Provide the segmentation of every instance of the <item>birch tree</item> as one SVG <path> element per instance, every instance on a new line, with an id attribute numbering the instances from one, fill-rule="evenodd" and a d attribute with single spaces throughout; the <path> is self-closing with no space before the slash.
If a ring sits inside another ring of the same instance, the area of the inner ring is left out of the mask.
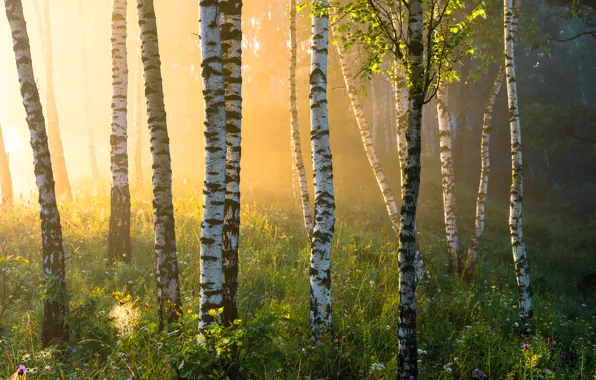
<path id="1" fill-rule="evenodd" d="M 445 227 L 449 261 L 449 273 L 461 273 L 462 269 L 462 257 L 460 252 L 457 219 L 457 214 L 455 190 L 455 178 L 453 162 L 453 145 L 452 122 L 451 116 L 448 109 L 447 96 L 445 89 L 444 84 L 440 84 L 437 90 L 436 97 L 436 102 L 439 125 L 440 142 L 441 177 L 443 198 Z"/>
<path id="2" fill-rule="evenodd" d="M 67 311 L 67 306 L 64 257 L 60 217 L 56 202 L 52 166 L 42 107 L 34 76 L 30 46 L 21 0 L 4 0 L 7 18 L 11 30 L 19 83 L 31 138 L 30 142 L 33 151 L 34 169 L 39 196 L 42 242 L 42 250 L 44 281 L 44 286 L 47 296 L 44 300 L 44 311 L 41 337 L 43 346 L 47 346 L 65 341 L 67 337 L 67 329 L 65 324 Z"/>
<path id="3" fill-rule="evenodd" d="M 67 200 L 72 200 L 72 193 L 65 160 L 56 101 L 54 89 L 53 74 L 53 51 L 49 0 L 43 0 L 43 15 L 43 19 L 37 2 L 42 0 L 34 0 L 34 6 L 38 21 L 38 28 L 43 47 L 45 62 L 46 84 L 46 101 L 48 124 L 48 131 L 50 147 L 52 154 L 56 175 L 56 194 L 59 196 L 65 195 Z"/>
<path id="4" fill-rule="evenodd" d="M 327 68 L 328 46 L 328 2 L 323 0 L 314 2 L 312 21 L 312 46 L 310 80 L 311 136 L 312 161 L 313 165 L 315 201 L 314 206 L 314 224 L 311 242 L 310 273 L 310 323 L 315 343 L 319 344 L 320 338 L 330 332 L 332 325 L 331 290 L 331 251 L 335 220 L 335 204 L 333 182 L 332 158 L 330 146 L 327 106 Z"/>
<path id="5" fill-rule="evenodd" d="M 134 116 L 134 135 L 135 139 L 134 144 L 134 165 L 137 191 L 140 192 L 144 184 L 144 177 L 142 161 L 143 136 L 142 132 L 143 124 L 143 117 L 142 119 L 143 109 L 142 103 L 143 95 L 143 72 L 141 56 L 141 45 L 139 44 L 137 48 L 137 56 L 136 60 L 137 66 L 135 82 L 135 93 Z"/>
<path id="6" fill-rule="evenodd" d="M 480 239 L 484 229 L 485 213 L 485 207 L 488 191 L 489 176 L 491 164 L 490 157 L 490 145 L 492 133 L 492 116 L 494 105 L 502 84 L 505 67 L 503 63 L 499 68 L 492 87 L 487 101 L 484 108 L 481 142 L 481 169 L 479 186 L 477 196 L 474 232 L 470 240 L 464 270 L 464 279 L 468 282 L 472 282 L 474 275 L 478 248 Z"/>
<path id="7" fill-rule="evenodd" d="M 154 213 L 157 295 L 159 306 L 159 326 L 161 330 L 166 323 L 174 322 L 181 313 L 181 303 L 179 285 L 174 213 L 172 197 L 172 174 L 169 141 L 164 100 L 156 21 L 153 0 L 137 0 L 141 43 L 145 82 L 145 91 L 153 166 L 153 176 L 152 181 L 154 198 L 153 203 Z"/>
<path id="8" fill-rule="evenodd" d="M 222 273 L 222 248 L 224 216 L 224 206 L 226 195 L 226 115 L 225 92 L 222 58 L 222 49 L 220 29 L 219 6 L 218 2 L 206 0 L 200 0 L 199 4 L 200 16 L 199 22 L 201 41 L 203 91 L 205 103 L 204 133 L 205 137 L 205 178 L 203 190 L 204 197 L 203 218 L 201 226 L 200 283 L 200 318 L 199 327 L 201 331 L 212 322 L 221 322 L 210 315 L 210 310 L 218 310 L 223 306 Z"/>
<path id="9" fill-rule="evenodd" d="M 504 40 L 505 62 L 505 75 L 507 87 L 510 126 L 512 171 L 512 182 L 510 194 L 510 205 L 509 226 L 518 287 L 520 327 L 520 332 L 529 332 L 533 331 L 532 320 L 533 316 L 532 291 L 530 280 L 530 269 L 528 264 L 522 225 L 522 210 L 523 188 L 521 130 L 518 105 L 515 66 L 515 42 L 517 36 L 518 12 L 514 12 L 513 5 L 513 0 L 504 0 Z"/>
<path id="10" fill-rule="evenodd" d="M 1 198 L 2 203 L 2 207 L 6 209 L 12 209 L 14 202 L 12 178 L 10 170 L 9 159 L 9 155 L 7 151 L 5 146 L 2 128 L 0 125 L 0 184 L 2 197 Z"/>
<path id="11" fill-rule="evenodd" d="M 237 317 L 238 257 L 240 218 L 240 169 L 241 147 L 242 90 L 242 35 L 241 22 L 242 0 L 224 0 L 220 2 L 221 43 L 225 99 L 226 156 L 226 184 L 224 208 L 222 267 L 223 299 L 223 308 L 222 320 L 225 326 L 230 326 Z"/>
<path id="12" fill-rule="evenodd" d="M 298 183 L 303 213 L 304 223 L 308 236 L 311 237 L 313 229 L 310 201 L 302 151 L 298 121 L 296 76 L 297 56 L 296 17 L 297 19 L 296 0 L 290 0 L 290 54 L 289 77 L 290 116 L 291 120 L 291 142 L 293 162 L 296 171 L 293 178 L 298 178 L 297 183 Z"/>
<path id="13" fill-rule="evenodd" d="M 128 73 L 127 60 L 126 35 L 126 0 L 114 0 L 112 18 L 112 93 L 111 112 L 112 116 L 110 141 L 111 147 L 111 167 L 112 175 L 111 198 L 111 212 L 109 228 L 108 248 L 109 258 L 112 262 L 120 261 L 129 262 L 131 258 L 130 235 L 130 223 L 131 211 L 128 172 L 128 156 L 127 145 L 128 141 L 127 108 Z"/>

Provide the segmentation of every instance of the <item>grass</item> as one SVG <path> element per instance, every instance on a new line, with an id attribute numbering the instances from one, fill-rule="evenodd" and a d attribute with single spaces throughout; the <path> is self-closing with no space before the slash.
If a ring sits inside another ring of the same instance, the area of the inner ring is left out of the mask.
<path id="1" fill-rule="evenodd" d="M 373 190 L 351 189 L 360 197 L 358 202 L 338 201 L 338 216 L 333 247 L 332 283 L 334 336 L 317 349 L 311 345 L 308 326 L 309 287 L 308 282 L 309 251 L 300 211 L 294 202 L 268 193 L 244 192 L 242 214 L 239 304 L 241 321 L 233 329 L 212 328 L 210 342 L 202 348 L 196 344 L 198 306 L 200 209 L 201 199 L 200 184 L 175 184 L 175 201 L 178 253 L 185 315 L 181 324 L 157 334 L 151 196 L 148 192 L 132 199 L 132 264 L 108 267 L 106 242 L 109 213 L 108 187 L 81 184 L 74 204 L 60 206 L 67 259 L 67 281 L 70 298 L 70 341 L 67 347 L 42 350 L 39 346 L 40 319 L 42 315 L 39 220 L 35 202 L 0 215 L 0 310 L 1 336 L 0 377 L 12 375 L 19 364 L 26 364 L 30 379 L 149 379 L 192 378 L 190 374 L 222 378 L 237 345 L 236 363 L 248 379 L 388 379 L 396 377 L 398 276 L 395 238 L 386 222 L 386 215 Z M 428 275 L 419 285 L 417 306 L 420 379 L 471 379 L 485 375 L 491 379 L 596 379 L 596 305 L 592 294 L 578 279 L 595 265 L 593 223 L 581 224 L 555 210 L 544 210 L 544 205 L 527 206 L 525 228 L 535 296 L 536 335 L 522 339 L 516 335 L 517 293 L 507 227 L 507 206 L 489 202 L 487 227 L 482 241 L 476 282 L 471 287 L 448 275 L 440 198 L 435 196 L 439 183 L 427 183 L 422 188 L 419 229 L 420 246 L 428 262 Z M 472 229 L 474 194 L 463 190 L 458 192 L 461 205 L 460 218 L 462 240 L 466 242 Z"/>

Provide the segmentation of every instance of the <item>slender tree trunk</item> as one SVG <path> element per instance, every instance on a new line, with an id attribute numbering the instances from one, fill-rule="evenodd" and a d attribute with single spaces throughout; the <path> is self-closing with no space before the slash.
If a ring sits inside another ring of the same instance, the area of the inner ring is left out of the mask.
<path id="1" fill-rule="evenodd" d="M 44 49 L 46 80 L 46 100 L 48 124 L 48 132 L 51 152 L 53 159 L 53 164 L 56 174 L 56 195 L 59 196 L 65 195 L 67 200 L 72 200 L 72 194 L 66 166 L 61 136 L 59 124 L 59 120 L 54 90 L 53 73 L 53 52 L 51 32 L 51 20 L 50 15 L 49 0 L 44 0 L 43 21 L 37 1 L 34 1 L 35 10 L 39 21 L 39 30 L 40 36 Z"/>
<path id="2" fill-rule="evenodd" d="M 143 108 L 142 104 L 143 94 L 143 73 L 141 55 L 141 46 L 139 45 L 137 49 L 137 69 L 135 89 L 135 112 L 134 116 L 135 140 L 135 152 L 134 161 L 136 181 L 137 192 L 140 193 L 144 184 L 144 177 L 142 161 L 143 136 L 142 132 L 143 124 Z"/>
<path id="3" fill-rule="evenodd" d="M 11 30 L 19 82 L 31 137 L 31 145 L 34 157 L 34 170 L 38 187 L 42 238 L 44 281 L 49 297 L 44 300 L 44 317 L 42 327 L 42 346 L 65 342 L 68 334 L 66 324 L 67 305 L 64 258 L 60 217 L 56 202 L 53 173 L 42 107 L 34 76 L 29 40 L 24 17 L 22 4 L 20 0 L 4 0 L 7 17 Z"/>
<path id="4" fill-rule="evenodd" d="M 165 323 L 170 323 L 176 320 L 181 313 L 181 303 L 179 287 L 177 255 L 175 231 L 174 211 L 172 197 L 172 174 L 169 141 L 164 100 L 156 21 L 153 0 L 137 0 L 141 43 L 142 41 L 142 58 L 144 66 L 145 90 L 153 164 L 153 180 L 155 235 L 157 294 L 159 306 L 159 326 L 161 330 Z"/>
<path id="5" fill-rule="evenodd" d="M 355 86 L 354 76 L 348 62 L 348 57 L 338 42 L 337 48 L 344 80 L 353 111 L 359 128 L 364 149 L 368 160 L 378 185 L 381 191 L 394 233 L 399 237 L 399 212 L 395 198 L 391 190 L 376 152 L 376 148 L 367 123 L 361 99 Z"/>
<path id="6" fill-rule="evenodd" d="M 371 136 L 373 143 L 376 141 L 378 132 L 379 116 L 379 111 L 378 107 L 376 89 L 374 77 L 371 81 L 371 96 L 373 113 L 373 117 L 372 136 Z M 338 43 L 338 53 L 342 54 Z M 344 80 L 346 80 L 346 73 L 344 69 Z M 348 86 L 347 82 L 345 86 Z M 352 105 L 353 109 L 354 107 L 353 103 Z M 342 68 L 343 70 L 343 65 Z M 348 90 L 349 92 L 349 87 Z"/>
<path id="7" fill-rule="evenodd" d="M 321 337 L 330 333 L 332 325 L 331 290 L 331 252 L 335 220 L 335 204 L 333 182 L 332 157 L 330 146 L 327 105 L 327 68 L 328 46 L 328 1 L 316 1 L 314 5 L 320 9 L 312 18 L 312 52 L 310 78 L 311 138 L 312 157 L 314 176 L 315 204 L 315 220 L 311 243 L 310 274 L 310 323 L 315 343 L 319 345 Z"/>
<path id="8" fill-rule="evenodd" d="M 238 255 L 240 219 L 240 170 L 241 148 L 242 91 L 242 54 L 241 49 L 242 37 L 241 22 L 242 0 L 224 0 L 220 2 L 221 41 L 225 98 L 226 142 L 226 187 L 224 213 L 222 270 L 223 284 L 223 312 L 222 319 L 225 326 L 231 325 L 238 315 L 237 297 L 238 279 Z"/>
<path id="9" fill-rule="evenodd" d="M 490 145 L 492 130 L 492 115 L 494 105 L 502 84 L 505 67 L 501 65 L 498 71 L 489 96 L 484 109 L 481 145 L 481 168 L 479 188 L 478 190 L 476 207 L 475 230 L 470 240 L 468 249 L 464 275 L 464 279 L 468 282 L 473 281 L 474 277 L 479 241 L 484 229 L 485 211 L 490 170 Z"/>
<path id="10" fill-rule="evenodd" d="M 0 125 L 0 182 L 2 197 L 2 207 L 6 209 L 12 209 L 14 202 L 12 179 L 9 162 L 9 157 L 5 147 L 3 136 L 3 131 Z"/>
<path id="11" fill-rule="evenodd" d="M 111 212 L 109 230 L 108 246 L 109 261 L 114 262 L 119 261 L 130 262 L 131 257 L 130 234 L 130 223 L 131 211 L 128 172 L 128 158 L 127 145 L 128 139 L 127 128 L 127 100 L 128 76 L 126 38 L 126 0 L 114 0 L 112 18 L 112 93 L 111 112 L 112 116 L 110 141 L 111 149 L 111 167 L 112 175 L 111 198 Z"/>
<path id="12" fill-rule="evenodd" d="M 417 277 L 415 269 L 416 251 L 416 219 L 417 205 L 420 186 L 421 154 L 421 134 L 422 108 L 425 96 L 424 85 L 423 44 L 422 37 L 423 24 L 422 15 L 423 9 L 421 0 L 411 0 L 409 4 L 408 29 L 409 44 L 407 50 L 407 57 L 409 64 L 407 127 L 405 131 L 406 158 L 404 167 L 402 167 L 402 202 L 400 216 L 400 235 L 398 249 L 399 277 L 399 318 L 398 329 L 399 343 L 398 366 L 399 370 L 398 379 L 408 380 L 410 376 L 418 377 L 416 331 L 416 293 Z"/>
<path id="13" fill-rule="evenodd" d="M 457 214 L 455 190 L 455 179 L 453 163 L 453 152 L 452 121 L 448 110 L 447 99 L 445 89 L 442 84 L 438 89 L 436 99 L 440 136 L 440 149 L 441 171 L 444 211 L 444 217 L 449 259 L 449 273 L 461 273 L 462 267 L 462 256 L 459 247 L 459 241 L 457 221 Z"/>
<path id="14" fill-rule="evenodd" d="M 215 309 L 219 309 L 223 306 L 222 287 L 222 248 L 224 216 L 224 206 L 226 195 L 226 114 L 222 57 L 222 48 L 220 31 L 219 6 L 218 2 L 201 0 L 199 4 L 200 12 L 200 19 L 199 23 L 201 40 L 203 91 L 205 103 L 205 179 L 203 192 L 204 196 L 204 210 L 201 231 L 200 287 L 201 296 L 199 329 L 204 330 L 211 322 L 221 322 L 213 318 L 209 311 Z M 234 126 L 238 120 L 233 119 Z"/>
<path id="15" fill-rule="evenodd" d="M 313 229 L 313 225 L 311 211 L 306 175 L 302 153 L 298 121 L 297 100 L 296 70 L 297 60 L 296 16 L 296 0 L 290 0 L 290 64 L 289 68 L 290 100 L 291 132 L 291 144 L 293 151 L 294 166 L 296 166 L 303 213 L 304 223 L 307 233 L 310 239 Z"/>
<path id="16" fill-rule="evenodd" d="M 85 0 L 81 0 L 78 2 L 79 12 L 78 12 L 81 24 L 81 28 L 80 30 L 82 42 L 80 58 L 82 76 L 83 94 L 83 99 L 84 103 L 83 112 L 89 140 L 89 152 L 90 166 L 93 180 L 97 183 L 100 179 L 99 171 L 96 158 L 96 152 L 93 133 L 92 123 L 89 117 L 89 97 L 87 91 L 88 84 L 87 77 L 87 65 L 85 51 L 86 45 L 85 36 L 86 32 L 83 20 L 82 7 L 81 3 Z"/>
<path id="17" fill-rule="evenodd" d="M 406 158 L 407 154 L 406 147 L 406 137 L 405 133 L 407 129 L 408 122 L 407 105 L 408 94 L 407 90 L 406 81 L 403 73 L 403 69 L 396 64 L 394 73 L 395 77 L 394 88 L 394 98 L 396 113 L 396 124 L 397 146 L 398 157 L 402 174 L 406 165 Z M 402 190 L 403 192 L 404 179 L 402 175 L 401 182 Z"/>
<path id="18" fill-rule="evenodd" d="M 523 175 L 522 170 L 522 160 L 521 129 L 520 125 L 516 82 L 514 52 L 518 21 L 516 12 L 513 8 L 513 0 L 504 0 L 505 56 L 505 71 L 506 77 L 509 109 L 512 167 L 512 183 L 510 195 L 510 209 L 509 224 L 513 255 L 515 265 L 519 296 L 520 332 L 525 333 L 533 331 L 532 321 L 533 313 L 532 296 L 533 294 L 530 281 L 530 271 L 527 258 L 522 226 Z M 519 0 L 515 8 L 519 9 Z"/>

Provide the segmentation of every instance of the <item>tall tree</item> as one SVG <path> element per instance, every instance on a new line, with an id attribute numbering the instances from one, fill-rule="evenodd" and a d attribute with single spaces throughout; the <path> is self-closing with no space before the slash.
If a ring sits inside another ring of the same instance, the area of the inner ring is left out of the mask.
<path id="1" fill-rule="evenodd" d="M 112 18 L 112 93 L 111 112 L 112 116 L 110 141 L 111 149 L 111 167 L 112 175 L 111 198 L 111 212 L 109 228 L 108 249 L 109 259 L 113 262 L 117 261 L 130 262 L 131 257 L 130 234 L 130 225 L 131 211 L 128 169 L 128 156 L 127 145 L 128 141 L 127 108 L 128 73 L 126 39 L 126 0 L 114 0 Z"/>
<path id="2" fill-rule="evenodd" d="M 12 178 L 10 170 L 9 161 L 9 156 L 5 146 L 3 135 L 2 127 L 0 125 L 0 183 L 2 198 L 1 196 L 2 207 L 8 209 L 12 209 L 14 202 Z"/>
<path id="3" fill-rule="evenodd" d="M 209 310 L 220 309 L 223 305 L 222 253 L 224 214 L 224 210 L 226 194 L 226 122 L 225 91 L 222 58 L 222 51 L 219 14 L 220 10 L 218 1 L 200 0 L 199 4 L 200 14 L 200 19 L 199 23 L 201 40 L 203 92 L 205 103 L 204 133 L 205 137 L 205 178 L 203 190 L 204 197 L 203 216 L 201 227 L 200 286 L 200 316 L 199 329 L 203 329 L 212 322 L 216 321 Z"/>
<path id="4" fill-rule="evenodd" d="M 365 116 L 361 98 L 355 86 L 355 77 L 349 64 L 349 60 L 343 48 L 338 44 L 336 44 L 344 80 L 353 111 L 359 128 L 364 149 L 368 160 L 378 185 L 381 191 L 394 233 L 399 237 L 399 210 L 394 196 L 392 192 L 379 159 L 377 155 L 373 137 L 372 135 Z M 371 87 L 374 89 L 374 83 Z"/>
<path id="5" fill-rule="evenodd" d="M 33 152 L 34 162 L 34 170 L 39 193 L 40 214 L 42 239 L 44 282 L 47 296 L 44 300 L 44 314 L 42 328 L 42 342 L 44 346 L 64 342 L 67 336 L 66 320 L 67 306 L 64 258 L 60 217 L 56 202 L 52 166 L 42 107 L 34 75 L 29 40 L 26 27 L 21 0 L 4 0 L 7 18 L 10 26 L 21 93 L 27 117 L 27 121 L 31 137 L 30 141 Z"/>
<path id="6" fill-rule="evenodd" d="M 459 245 L 459 241 L 457 221 L 457 214 L 455 190 L 455 178 L 453 160 L 453 145 L 452 122 L 451 116 L 448 109 L 447 96 L 445 89 L 445 84 L 440 84 L 437 90 L 436 103 L 438 116 L 440 137 L 440 154 L 442 187 L 444 210 L 444 218 L 449 261 L 449 273 L 461 273 L 462 267 L 462 257 Z"/>
<path id="7" fill-rule="evenodd" d="M 290 54 L 289 77 L 290 116 L 291 118 L 291 142 L 293 162 L 293 166 L 295 170 L 293 178 L 298 177 L 298 182 L 302 207 L 305 228 L 309 237 L 311 236 L 313 230 L 311 210 L 306 174 L 302 152 L 298 120 L 297 101 L 296 71 L 297 61 L 297 42 L 296 21 L 297 15 L 296 4 L 296 0 L 290 0 Z"/>
<path id="8" fill-rule="evenodd" d="M 231 325 L 238 315 L 237 299 L 238 277 L 238 256 L 240 217 L 240 170 L 241 148 L 242 90 L 242 33 L 241 24 L 242 0 L 221 0 L 220 4 L 221 42 L 225 100 L 226 140 L 226 185 L 224 211 L 222 266 L 223 300 L 224 309 L 222 317 L 224 325 Z"/>
<path id="9" fill-rule="evenodd" d="M 517 35 L 518 13 L 513 10 L 513 0 L 504 0 L 504 40 L 505 62 L 505 74 L 507 86 L 511 145 L 512 171 L 512 182 L 510 194 L 510 205 L 509 226 L 518 287 L 520 327 L 520 332 L 529 332 L 533 331 L 532 320 L 533 316 L 532 291 L 530 280 L 530 269 L 528 264 L 522 225 L 522 213 L 523 185 L 521 131 L 518 102 L 515 67 L 515 44 Z M 519 5 L 515 6 L 519 9 Z"/>
<path id="10" fill-rule="evenodd" d="M 485 206 L 487 197 L 490 169 L 491 165 L 490 158 L 490 145 L 492 133 L 492 116 L 494 105 L 502 84 L 505 67 L 503 63 L 499 68 L 487 101 L 484 108 L 481 144 L 481 167 L 479 189 L 478 189 L 476 206 L 475 227 L 474 232 L 470 240 L 464 270 L 464 279 L 468 282 L 472 282 L 474 275 L 479 241 L 484 229 L 485 211 Z"/>
<path id="11" fill-rule="evenodd" d="M 335 221 L 335 204 L 333 180 L 332 158 L 330 144 L 327 105 L 327 69 L 328 47 L 328 1 L 314 1 L 315 8 L 312 18 L 312 45 L 310 81 L 311 140 L 315 200 L 314 207 L 314 225 L 311 242 L 310 273 L 310 323 L 316 344 L 320 343 L 320 338 L 330 332 L 332 325 L 331 290 L 331 252 Z"/>
<path id="12" fill-rule="evenodd" d="M 142 189 L 144 182 L 144 177 L 142 161 L 143 133 L 142 135 L 143 121 L 142 115 L 143 113 L 142 105 L 143 91 L 143 72 L 141 56 L 141 47 L 139 43 L 137 51 L 136 63 L 137 67 L 135 79 L 135 93 L 134 116 L 134 135 L 135 139 L 134 144 L 135 147 L 134 152 L 134 163 L 137 192 Z"/>
<path id="13" fill-rule="evenodd" d="M 175 229 L 174 212 L 172 197 L 172 174 L 169 141 L 164 100 L 156 21 L 153 0 L 137 0 L 140 34 L 142 45 L 142 59 L 144 67 L 145 90 L 153 165 L 153 175 L 152 179 L 154 200 L 153 201 L 154 213 L 157 292 L 159 307 L 159 322 L 160 330 L 167 323 L 175 321 L 180 314 L 181 310 Z"/>
<path id="14" fill-rule="evenodd" d="M 81 79 L 83 90 L 83 100 L 84 104 L 83 109 L 85 124 L 86 123 L 89 142 L 89 153 L 90 165 L 92 173 L 92 178 L 97 183 L 100 179 L 99 171 L 97 163 L 93 129 L 93 125 L 89 117 L 89 99 L 88 92 L 87 69 L 87 64 L 85 51 L 86 45 L 85 37 L 86 31 L 84 25 L 84 19 L 82 11 L 82 4 L 83 0 L 78 1 L 78 14 L 81 24 L 80 30 L 81 36 L 81 52 L 80 56 L 81 72 L 82 74 Z"/>
<path id="15" fill-rule="evenodd" d="M 54 89 L 53 74 L 53 51 L 51 31 L 51 22 L 49 0 L 43 0 L 43 19 L 37 2 L 42 0 L 35 0 L 34 5 L 38 21 L 39 32 L 44 52 L 46 80 L 46 100 L 48 124 L 48 132 L 50 145 L 56 173 L 56 194 L 59 196 L 65 195 L 67 200 L 72 200 L 72 193 L 65 160 L 56 101 Z"/>

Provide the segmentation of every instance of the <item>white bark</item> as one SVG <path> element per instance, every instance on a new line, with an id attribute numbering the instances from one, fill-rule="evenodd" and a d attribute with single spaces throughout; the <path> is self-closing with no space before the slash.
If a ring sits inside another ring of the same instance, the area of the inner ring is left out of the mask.
<path id="1" fill-rule="evenodd" d="M 375 81 L 374 77 L 371 81 L 371 93 L 372 103 L 373 115 L 372 136 L 371 136 L 373 143 L 377 140 L 378 127 L 379 121 L 379 111 L 377 103 L 377 97 L 376 90 Z M 344 80 L 346 80 L 346 74 L 344 69 Z M 338 43 L 338 52 L 340 51 L 340 47 Z M 345 86 L 348 86 L 347 82 Z M 353 103 L 351 107 L 354 107 Z M 348 90 L 349 92 L 349 87 Z"/>
<path id="2" fill-rule="evenodd" d="M 238 313 L 237 297 L 238 279 L 238 258 L 240 215 L 240 170 L 241 148 L 242 93 L 242 52 L 241 48 L 242 38 L 241 20 L 242 0 L 224 0 L 220 2 L 221 14 L 221 38 L 223 71 L 224 77 L 226 132 L 226 183 L 224 216 L 222 266 L 223 305 L 224 309 L 222 317 L 224 325 L 230 326 L 236 318 Z"/>
<path id="3" fill-rule="evenodd" d="M 66 341 L 67 331 L 65 321 L 68 307 L 66 298 L 65 266 L 60 217 L 56 202 L 56 196 L 54 186 L 54 180 L 43 111 L 34 75 L 29 41 L 24 17 L 22 4 L 20 0 L 4 0 L 8 22 L 11 30 L 19 83 L 27 118 L 28 125 L 31 137 L 30 141 L 33 152 L 36 182 L 39 192 L 39 198 L 42 240 L 44 281 L 54 293 L 52 297 L 44 299 L 44 317 L 42 327 L 42 341 L 43 347 Z"/>
<path id="4" fill-rule="evenodd" d="M 315 1 L 316 14 L 312 18 L 312 49 L 310 79 L 311 137 L 312 160 L 313 164 L 315 199 L 315 220 L 311 243 L 310 274 L 310 323 L 315 343 L 319 344 L 320 338 L 330 332 L 332 323 L 331 294 L 331 252 L 335 220 L 335 205 L 333 181 L 332 159 L 330 145 L 327 106 L 327 68 L 328 46 L 328 1 Z"/>
<path id="5" fill-rule="evenodd" d="M 137 4 L 145 82 L 145 90 L 153 165 L 153 176 L 152 180 L 154 200 L 155 241 L 157 293 L 159 308 L 159 315 L 160 329 L 166 324 L 177 320 L 181 312 L 181 303 L 179 287 L 177 255 L 175 231 L 174 211 L 172 199 L 172 174 L 169 141 L 163 91 L 155 10 L 152 0 L 137 0 Z"/>
<path id="6" fill-rule="evenodd" d="M 440 138 L 440 150 L 441 172 L 445 228 L 447 240 L 449 263 L 449 271 L 452 273 L 461 273 L 462 267 L 462 260 L 459 248 L 459 240 L 456 211 L 455 180 L 453 161 L 453 138 L 452 129 L 453 121 L 448 110 L 447 96 L 443 85 L 439 85 L 436 96 L 436 101 L 439 124 Z"/>
<path id="7" fill-rule="evenodd" d="M 505 68 L 508 98 L 511 142 L 512 172 L 512 183 L 510 195 L 510 207 L 509 226 L 518 287 L 519 303 L 520 331 L 525 332 L 532 331 L 532 319 L 533 315 L 532 292 L 529 267 L 527 260 L 525 244 L 523 233 L 522 222 L 523 181 L 522 162 L 521 125 L 520 127 L 515 68 L 515 41 L 517 33 L 517 26 L 518 20 L 517 16 L 520 0 L 517 0 L 516 10 L 513 9 L 513 0 L 504 0 L 504 31 Z"/>
<path id="8" fill-rule="evenodd" d="M 114 0 L 112 18 L 112 69 L 111 136 L 110 135 L 112 184 L 111 191 L 111 212 L 109 230 L 109 260 L 114 261 L 130 262 L 131 257 L 130 238 L 130 196 L 128 176 L 128 157 L 127 144 L 128 140 L 127 127 L 127 100 L 128 76 L 126 38 L 126 0 Z"/>
<path id="9" fill-rule="evenodd" d="M 355 117 L 358 125 L 365 153 L 383 197 L 392 228 L 397 237 L 399 236 L 399 212 L 396 200 L 391 190 L 383 169 L 377 155 L 376 150 L 364 112 L 361 98 L 355 86 L 355 79 L 348 61 L 346 54 L 338 42 L 337 49 L 345 84 L 352 108 Z M 371 94 L 375 95 L 374 89 Z"/>
<path id="10" fill-rule="evenodd" d="M 475 230 L 470 240 L 467 255 L 464 277 L 469 282 L 473 279 L 475 268 L 480 237 L 483 233 L 485 217 L 485 206 L 487 197 L 490 169 L 490 144 L 492 132 L 492 116 L 494 105 L 502 84 L 505 67 L 501 65 L 498 71 L 488 99 L 485 105 L 484 111 L 481 144 L 481 169 L 479 186 L 476 205 Z"/>
<path id="11" fill-rule="evenodd" d="M 292 164 L 295 171 L 292 176 L 296 187 L 298 184 L 301 201 L 305 228 L 310 239 L 313 229 L 313 225 L 310 202 L 301 144 L 298 120 L 297 101 L 296 69 L 297 61 L 296 14 L 296 0 L 290 0 L 290 54 L 289 77 L 290 114 L 291 118 L 291 142 L 293 162 Z"/>
<path id="12" fill-rule="evenodd" d="M 224 93 L 224 79 L 223 74 L 219 11 L 218 1 L 200 1 L 200 19 L 199 23 L 201 40 L 203 90 L 205 105 L 205 178 L 203 191 L 204 197 L 203 220 L 201 226 L 200 291 L 201 298 L 200 305 L 200 321 L 199 326 L 201 330 L 213 322 L 220 322 L 209 315 L 210 310 L 221 308 L 223 304 L 222 289 L 222 247 L 226 182 L 226 115 Z"/>
<path id="13" fill-rule="evenodd" d="M 134 162 L 137 192 L 141 192 L 144 182 L 144 177 L 142 161 L 143 137 L 142 128 L 143 130 L 143 107 L 142 103 L 143 97 L 143 70 L 141 58 L 141 46 L 139 42 L 136 53 L 137 71 L 135 81 L 135 93 L 134 116 L 134 135 L 135 139 L 134 144 L 135 147 L 134 152 Z"/>

